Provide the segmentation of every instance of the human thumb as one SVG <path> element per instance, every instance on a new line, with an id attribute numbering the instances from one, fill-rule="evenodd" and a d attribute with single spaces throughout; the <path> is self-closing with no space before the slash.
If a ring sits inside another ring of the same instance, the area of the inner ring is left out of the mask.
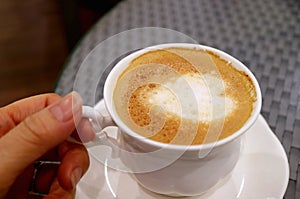
<path id="1" fill-rule="evenodd" d="M 72 133 L 75 128 L 75 124 L 80 120 L 82 103 L 81 97 L 75 92 L 73 92 L 46 108 L 26 118 L 26 119 L 0 139 L 0 155 L 1 159 L 0 170 L 0 184 L 5 183 L 11 184 L 19 174 L 29 165 L 48 151 L 62 142 Z"/>

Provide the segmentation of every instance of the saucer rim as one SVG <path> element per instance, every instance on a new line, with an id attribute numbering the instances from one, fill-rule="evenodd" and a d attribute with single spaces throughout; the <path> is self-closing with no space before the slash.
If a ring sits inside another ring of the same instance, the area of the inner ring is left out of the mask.
<path id="1" fill-rule="evenodd" d="M 287 189 L 289 180 L 289 175 L 290 175 L 288 159 L 284 149 L 282 145 L 277 137 L 271 129 L 261 114 L 260 114 L 255 123 L 259 122 L 264 128 L 264 133 L 267 133 L 267 136 L 270 137 L 270 142 L 272 142 L 276 145 L 280 152 L 278 153 L 280 158 L 284 161 L 284 177 L 280 180 L 282 180 L 280 193 L 277 194 L 279 195 L 280 194 L 280 198 L 283 198 Z M 77 188 L 76 194 L 76 198 L 81 198 L 81 196 L 87 197 L 84 190 L 79 185 Z M 104 195 L 99 195 L 100 191 L 97 196 L 97 198 L 100 197 L 110 196 L 112 195 L 107 195 L 108 193 Z M 219 189 L 215 187 L 211 190 L 207 192 L 213 192 Z M 107 185 L 107 179 L 103 179 L 106 185 Z M 234 175 L 233 172 L 228 180 Z M 129 177 L 130 177 L 130 174 L 124 174 Z M 171 198 L 173 197 L 166 196 L 164 197 Z M 246 134 L 245 133 L 242 137 L 246 137 L 244 135 L 248 135 Z M 103 165 L 104 171 L 105 169 L 105 165 Z M 228 182 L 225 182 L 222 186 L 226 184 Z M 199 198 L 203 197 L 200 194 Z M 138 189 L 142 189 L 140 186 Z M 88 155 L 92 156 L 91 154 Z M 198 197 L 194 196 L 196 197 L 195 199 Z"/>
<path id="2" fill-rule="evenodd" d="M 258 120 L 262 120 L 262 122 L 266 127 L 266 131 L 268 131 L 268 132 L 273 139 L 273 140 L 280 149 L 282 156 L 283 160 L 284 158 L 285 168 L 285 180 L 282 187 L 281 196 L 280 198 L 284 198 L 284 196 L 288 187 L 290 173 L 289 164 L 288 158 L 284 148 L 282 144 L 278 138 L 272 130 L 268 124 L 265 118 L 260 114 L 256 122 L 258 122 Z"/>

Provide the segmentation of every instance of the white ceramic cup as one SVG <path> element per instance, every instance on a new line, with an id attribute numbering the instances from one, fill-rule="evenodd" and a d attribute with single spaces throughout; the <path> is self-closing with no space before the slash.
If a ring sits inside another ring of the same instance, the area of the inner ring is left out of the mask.
<path id="1" fill-rule="evenodd" d="M 138 183 L 147 189 L 157 193 L 174 196 L 190 196 L 202 194 L 207 191 L 215 185 L 221 180 L 229 176 L 237 162 L 239 157 L 241 145 L 241 137 L 255 121 L 260 113 L 262 100 L 261 93 L 257 80 L 247 67 L 239 61 L 226 53 L 211 47 L 196 44 L 177 43 L 163 44 L 143 49 L 135 52 L 127 56 L 117 63 L 110 73 L 106 80 L 104 87 L 104 104 L 102 100 L 102 110 L 98 111 L 90 107 L 83 107 L 83 117 L 91 118 L 97 138 L 100 144 L 112 146 L 113 151 L 132 172 Z M 178 47 L 204 49 L 212 52 L 218 55 L 223 59 L 231 62 L 232 66 L 245 73 L 251 78 L 256 90 L 257 100 L 254 104 L 254 108 L 252 114 L 243 127 L 230 136 L 216 142 L 207 144 L 186 146 L 161 143 L 146 138 L 134 132 L 124 124 L 117 114 L 113 100 L 113 94 L 118 78 L 133 59 L 142 54 L 149 51 L 170 47 Z M 118 127 L 118 138 L 113 141 L 114 144 L 108 140 L 114 139 L 106 135 L 110 133 L 107 126 L 113 124 Z"/>

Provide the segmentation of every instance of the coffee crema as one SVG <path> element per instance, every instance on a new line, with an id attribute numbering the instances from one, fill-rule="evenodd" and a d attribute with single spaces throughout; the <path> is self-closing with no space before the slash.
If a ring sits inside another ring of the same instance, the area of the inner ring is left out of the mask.
<path id="1" fill-rule="evenodd" d="M 115 108 L 121 120 L 131 129 L 135 132 L 147 138 L 160 142 L 184 145 L 210 143 L 224 138 L 231 135 L 242 127 L 251 115 L 256 101 L 256 94 L 254 84 L 245 72 L 237 70 L 232 64 L 210 51 L 185 48 L 166 48 L 164 49 L 152 50 L 141 55 L 131 61 L 128 66 L 119 77 L 114 91 L 113 98 Z"/>

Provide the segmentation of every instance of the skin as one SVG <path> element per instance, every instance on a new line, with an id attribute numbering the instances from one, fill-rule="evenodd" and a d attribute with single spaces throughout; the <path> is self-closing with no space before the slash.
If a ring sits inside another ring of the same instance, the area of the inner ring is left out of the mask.
<path id="1" fill-rule="evenodd" d="M 75 137 L 83 137 L 86 142 L 90 140 L 94 137 L 90 130 L 85 131 L 79 136 L 74 125 L 81 121 L 81 111 L 82 101 L 78 94 L 72 93 L 63 98 L 55 94 L 47 94 L 39 95 L 24 99 L 0 108 L 0 155 L 1 159 L 0 170 L 0 198 L 38 198 L 35 196 L 28 195 L 28 190 L 33 173 L 33 162 L 36 160 L 50 160 L 61 161 L 61 164 L 55 166 L 47 167 L 41 170 L 36 181 L 36 187 L 39 192 L 49 192 L 45 199 L 74 198 L 76 185 L 88 168 L 89 164 L 89 159 L 86 149 L 81 145 L 68 142 L 66 140 L 71 134 Z M 90 129 L 86 121 L 82 121 L 80 126 L 88 126 L 84 129 Z M 71 102 L 75 97 L 76 106 L 72 106 Z"/>

